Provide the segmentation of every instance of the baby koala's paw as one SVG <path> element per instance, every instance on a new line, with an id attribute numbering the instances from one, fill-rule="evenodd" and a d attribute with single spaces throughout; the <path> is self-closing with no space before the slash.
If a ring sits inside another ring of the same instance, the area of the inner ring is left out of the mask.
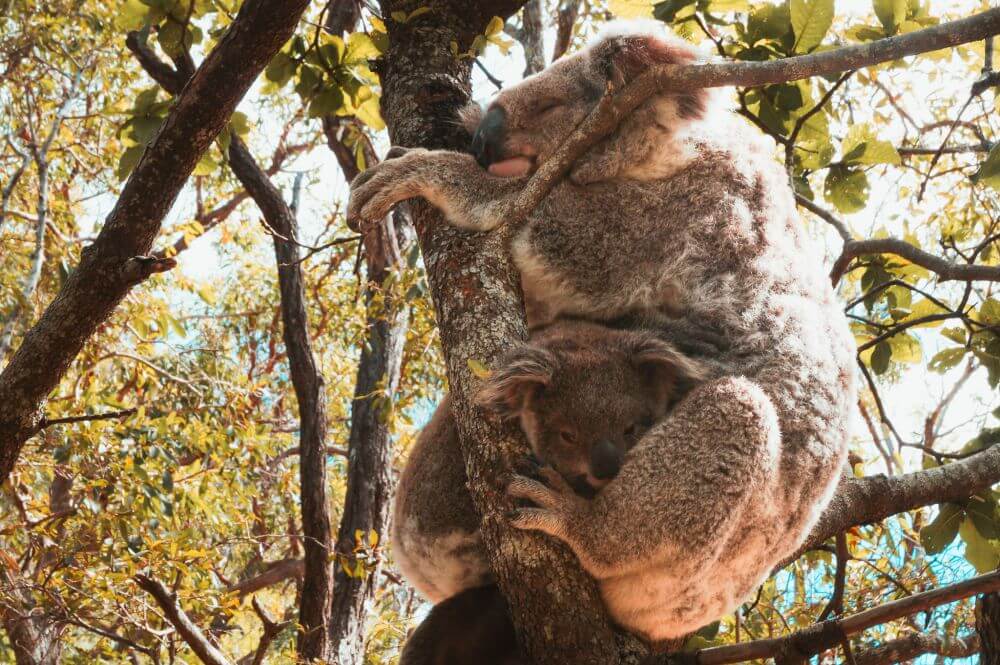
<path id="1" fill-rule="evenodd" d="M 534 505 L 526 507 L 516 507 L 509 515 L 512 525 L 517 528 L 542 531 L 565 541 L 570 518 L 582 508 L 585 501 L 578 496 L 554 468 L 546 466 L 539 466 L 534 474 L 538 479 L 519 475 L 514 475 L 507 487 L 507 494 L 511 499 L 527 501 Z"/>

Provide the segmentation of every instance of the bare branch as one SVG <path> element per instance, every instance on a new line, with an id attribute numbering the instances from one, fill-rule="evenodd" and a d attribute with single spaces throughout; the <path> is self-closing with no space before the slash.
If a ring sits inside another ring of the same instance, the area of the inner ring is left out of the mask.
<path id="1" fill-rule="evenodd" d="M 1000 281 L 1000 266 L 994 266 L 971 264 L 957 264 L 925 251 L 897 238 L 883 238 L 885 239 L 852 240 L 845 243 L 843 250 L 831 271 L 831 279 L 837 283 L 851 261 L 859 256 L 878 254 L 891 254 L 899 256 L 936 274 L 940 281 Z"/>
<path id="2" fill-rule="evenodd" d="M 96 414 L 91 414 L 57 418 L 43 418 L 40 425 L 40 429 L 62 424 L 68 424 L 125 418 L 129 416 L 134 415 L 137 411 L 136 407 L 123 410 Z"/>
<path id="3" fill-rule="evenodd" d="M 263 631 L 257 647 L 255 651 L 239 661 L 239 665 L 261 665 L 264 661 L 268 649 L 271 643 L 282 631 L 293 622 L 287 621 L 277 622 L 273 620 L 259 604 L 255 596 L 252 600 L 252 607 L 263 625 Z"/>
<path id="4" fill-rule="evenodd" d="M 175 594 L 167 589 L 162 583 L 155 579 L 139 573 L 134 579 L 139 586 L 152 596 L 163 612 L 165 617 L 175 629 L 180 636 L 205 665 L 234 665 L 231 661 L 211 643 L 198 626 L 194 624 L 181 607 Z"/>
<path id="5" fill-rule="evenodd" d="M 683 654 L 665 658 L 662 662 L 678 665 L 720 665 L 773 657 L 777 665 L 787 665 L 803 663 L 810 657 L 841 644 L 847 637 L 883 623 L 975 595 L 1000 589 L 1000 572 L 993 572 L 945 587 L 917 594 L 895 601 L 837 620 L 829 620 L 784 637 L 758 640 L 734 645 L 706 648 L 690 654 Z"/>
<path id="6" fill-rule="evenodd" d="M 564 55 L 568 49 L 572 38 L 574 26 L 578 16 L 580 5 L 580 0 L 561 0 L 558 11 L 557 20 L 557 35 L 553 46 L 552 61 L 556 60 Z"/>

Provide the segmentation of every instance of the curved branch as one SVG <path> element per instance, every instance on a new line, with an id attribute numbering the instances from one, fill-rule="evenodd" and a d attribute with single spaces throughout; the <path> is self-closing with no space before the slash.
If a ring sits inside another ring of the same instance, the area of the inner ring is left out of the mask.
<path id="1" fill-rule="evenodd" d="M 755 87 L 847 71 L 987 38 L 1000 33 L 1000 9 L 992 9 L 973 16 L 928 28 L 867 43 L 773 61 L 654 67 L 648 70 L 615 94 L 606 94 L 598 104 L 548 160 L 543 163 L 502 217 L 517 223 L 524 219 L 551 190 L 555 183 L 567 173 L 572 165 L 588 148 L 613 131 L 624 117 L 651 96 L 661 91 L 686 91 L 709 87 L 731 86 Z"/>

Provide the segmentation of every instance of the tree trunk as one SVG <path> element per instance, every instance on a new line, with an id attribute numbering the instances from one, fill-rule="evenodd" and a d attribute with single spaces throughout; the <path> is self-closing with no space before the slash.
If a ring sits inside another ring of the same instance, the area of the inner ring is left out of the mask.
<path id="1" fill-rule="evenodd" d="M 365 291 L 367 333 L 359 361 L 352 412 L 348 451 L 348 474 L 344 511 L 337 537 L 336 550 L 338 558 L 344 557 L 349 568 L 354 561 L 355 533 L 360 532 L 364 541 L 372 531 L 384 538 L 389 529 L 392 486 L 392 448 L 390 436 L 390 407 L 399 383 L 402 356 L 409 318 L 409 310 L 402 298 L 387 289 L 382 291 L 382 298 L 377 297 L 387 278 L 400 262 L 400 248 L 392 221 L 394 217 L 405 224 L 404 215 L 390 215 L 383 226 L 365 235 L 368 286 Z M 336 565 L 334 571 L 334 594 L 329 631 L 331 648 L 338 663 L 345 665 L 364 662 L 364 621 L 378 581 L 381 562 L 376 560 L 375 568 L 360 576 L 347 574 L 343 566 Z"/>
<path id="2" fill-rule="evenodd" d="M 304 559 L 303 585 L 300 599 L 298 653 L 304 661 L 329 658 L 326 626 L 329 620 L 331 587 L 329 558 L 330 546 L 330 524 L 326 495 L 326 443 L 327 433 L 325 384 L 313 353 L 304 292 L 304 282 L 297 243 L 298 231 L 295 213 L 251 157 L 246 147 L 238 137 L 233 137 L 229 152 L 231 168 L 260 209 L 264 217 L 275 233 L 273 239 L 278 272 L 284 339 L 292 381 L 298 403 L 300 423 L 300 490 Z"/>
<path id="3" fill-rule="evenodd" d="M 980 665 L 1000 665 L 1000 593 L 990 593 L 979 597 L 977 602 L 976 615 L 976 627 L 980 642 Z"/>
<path id="4" fill-rule="evenodd" d="M 470 400 L 479 383 L 468 367 L 469 359 L 490 365 L 513 343 L 526 336 L 518 276 L 503 245 L 502 234 L 473 234 L 448 227 L 437 211 L 422 201 L 413 201 L 410 208 L 417 231 L 435 304 L 454 408 L 474 502 L 483 517 L 482 532 L 502 592 L 508 600 L 521 645 L 537 665 L 578 664 L 611 665 L 619 660 L 614 640 L 593 580 L 583 573 L 569 550 L 548 538 L 511 529 L 504 515 L 511 507 L 504 495 L 503 479 L 514 461 L 529 451 L 520 432 L 486 421 Z M 430 2 L 432 12 L 404 24 L 389 21 L 389 49 L 380 72 L 383 88 L 383 113 L 394 145 L 463 149 L 467 140 L 455 130 L 455 112 L 469 99 L 469 60 L 452 56 L 450 45 L 455 41 L 461 53 L 494 15 L 505 17 L 517 10 L 520 2 L 453 2 Z M 414 9 L 412 1 L 382 0 L 383 15 Z"/>

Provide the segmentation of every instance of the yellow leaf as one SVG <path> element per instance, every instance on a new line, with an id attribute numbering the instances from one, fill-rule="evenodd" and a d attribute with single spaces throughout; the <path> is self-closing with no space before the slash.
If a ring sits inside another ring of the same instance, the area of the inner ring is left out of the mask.
<path id="1" fill-rule="evenodd" d="M 608 7 L 613 14 L 620 18 L 652 18 L 653 4 L 651 0 L 609 0 Z"/>
<path id="2" fill-rule="evenodd" d="M 491 371 L 484 365 L 480 362 L 474 359 L 468 359 L 467 364 L 470 370 L 477 378 L 484 379 L 488 378 L 491 374 Z"/>

